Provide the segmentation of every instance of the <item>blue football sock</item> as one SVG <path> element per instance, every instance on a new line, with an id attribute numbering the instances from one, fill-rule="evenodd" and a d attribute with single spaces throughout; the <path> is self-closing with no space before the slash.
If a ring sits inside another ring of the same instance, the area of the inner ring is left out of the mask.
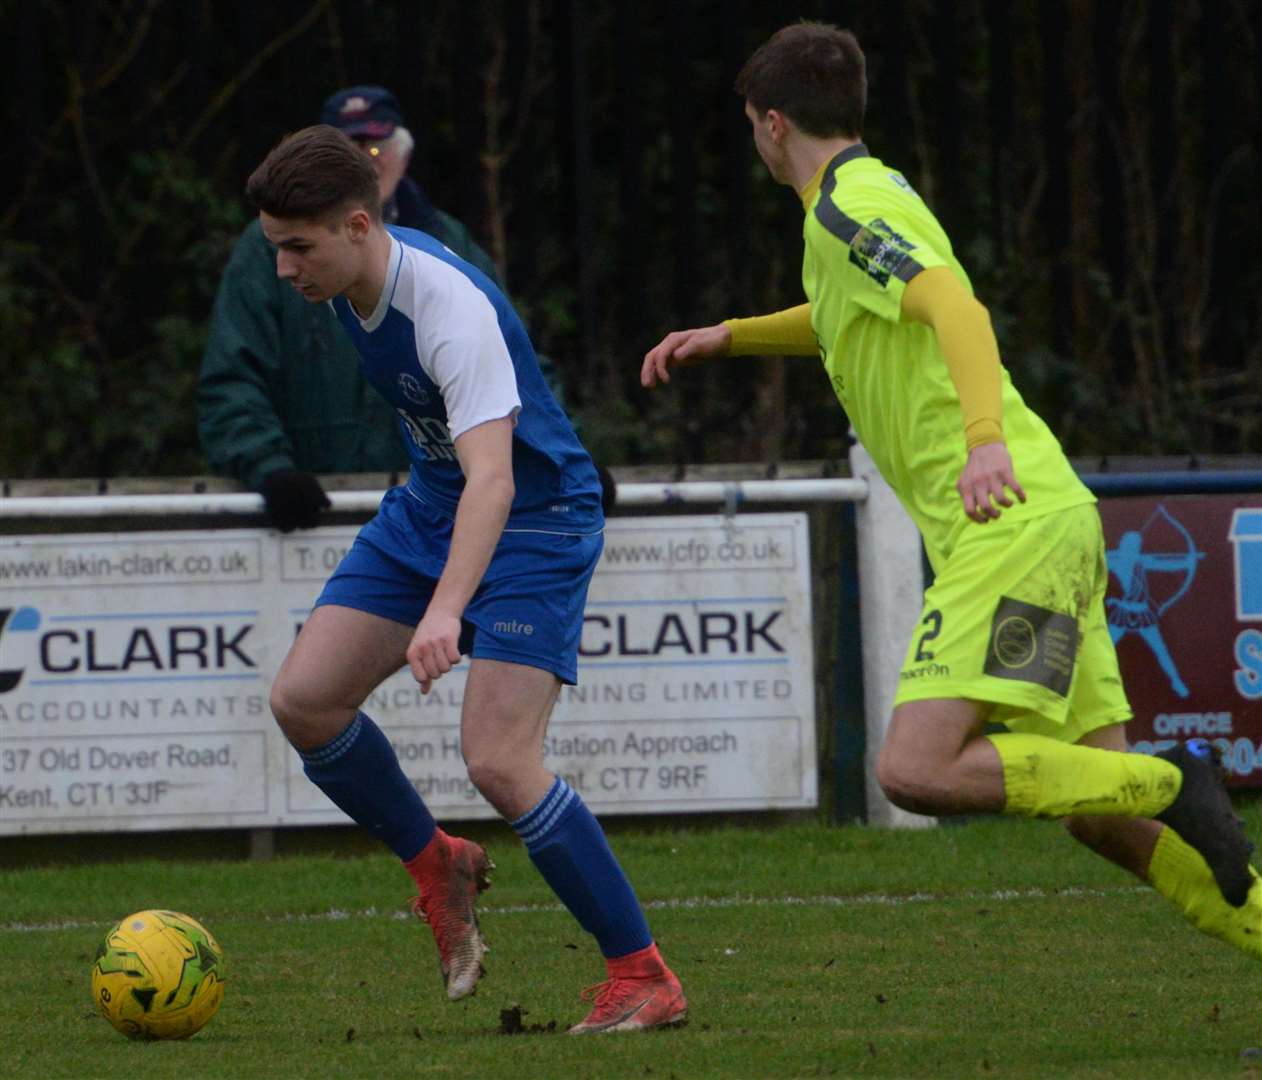
<path id="1" fill-rule="evenodd" d="M 559 776 L 540 803 L 511 824 L 527 846 L 528 853 L 546 881 L 584 929 L 594 936 L 605 958 L 617 958 L 648 947 L 653 943 L 644 915 L 630 884 L 610 848 L 601 827 L 577 793 Z"/>
<path id="2" fill-rule="evenodd" d="M 366 714 L 359 712 L 349 726 L 323 747 L 300 752 L 306 774 L 343 812 L 386 844 L 404 862 L 411 860 L 428 844 L 436 830 L 436 823 L 415 788 L 403 773 L 395 753 L 386 736 Z"/>

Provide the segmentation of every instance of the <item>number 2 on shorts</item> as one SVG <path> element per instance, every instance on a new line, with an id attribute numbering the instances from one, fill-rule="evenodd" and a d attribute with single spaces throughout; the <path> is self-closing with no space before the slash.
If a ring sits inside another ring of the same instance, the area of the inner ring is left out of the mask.
<path id="1" fill-rule="evenodd" d="M 942 623 L 942 613 L 936 609 L 932 609 L 926 615 L 922 621 L 921 625 L 927 628 L 920 638 L 917 647 L 915 658 L 915 662 L 923 662 L 932 661 L 935 655 L 932 651 L 926 650 L 925 645 L 940 634 Z"/>

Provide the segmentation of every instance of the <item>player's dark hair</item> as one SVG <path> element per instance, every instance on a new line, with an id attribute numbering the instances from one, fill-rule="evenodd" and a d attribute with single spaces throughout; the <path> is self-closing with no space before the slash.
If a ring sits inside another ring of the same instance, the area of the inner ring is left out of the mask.
<path id="1" fill-rule="evenodd" d="M 381 204 L 377 175 L 369 159 L 345 133 L 329 125 L 315 125 L 286 136 L 273 148 L 247 180 L 246 194 L 256 208 L 276 218 L 318 220 L 347 206 L 363 207 L 375 221 L 381 219 Z"/>
<path id="2" fill-rule="evenodd" d="M 820 138 L 839 136 L 861 138 L 866 105 L 867 85 L 864 54 L 853 32 L 820 22 L 804 21 L 781 28 L 752 54 L 736 78 L 735 88 L 761 116 L 773 107 L 786 115 L 803 133 Z"/>

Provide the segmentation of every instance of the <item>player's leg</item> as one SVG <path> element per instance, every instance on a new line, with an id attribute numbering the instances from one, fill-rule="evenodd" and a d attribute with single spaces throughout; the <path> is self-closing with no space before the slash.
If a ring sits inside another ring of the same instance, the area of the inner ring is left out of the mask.
<path id="1" fill-rule="evenodd" d="M 444 834 L 402 768 L 387 737 L 358 706 L 381 681 L 402 666 L 413 627 L 351 608 L 328 604 L 317 607 L 303 628 L 274 685 L 271 706 L 283 729 L 302 757 L 306 775 L 350 818 L 384 842 L 397 856 L 418 886 L 412 910 L 431 925 L 447 996 L 455 1001 L 475 991 L 485 946 L 472 911 L 477 894 L 488 886 L 490 863 L 480 845 Z"/>
<path id="2" fill-rule="evenodd" d="M 1169 896 L 1161 868 L 1172 862 L 1183 863 L 1181 852 L 1194 852 L 1196 863 L 1212 869 L 1218 903 L 1234 908 L 1244 908 L 1256 878 L 1248 862 L 1251 847 L 1237 820 L 1229 798 L 1211 761 L 1190 745 L 1178 745 L 1159 756 L 1177 765 L 1182 775 L 1178 797 L 1152 821 L 1139 818 L 1127 823 L 1118 818 L 1074 817 L 1067 823 L 1071 833 L 1083 843 L 1140 877 L 1146 879 L 1151 864 L 1157 867 L 1154 884 Z M 1094 603 L 1083 618 L 1067 722 L 1055 732 L 1066 740 L 1112 752 L 1124 752 L 1127 748 L 1122 721 L 1130 716 L 1111 632 L 1102 603 Z M 1103 585 L 1097 581 L 1097 599 L 1102 599 Z M 1162 854 L 1153 861 L 1159 845 Z"/>
<path id="3" fill-rule="evenodd" d="M 1000 763 L 992 745 L 979 737 L 987 707 L 982 704 L 964 700 L 934 699 L 918 700 L 896 705 L 876 763 L 876 778 L 884 793 L 895 805 L 911 812 L 932 815 L 996 812 L 1002 809 L 1004 792 Z"/>
<path id="4" fill-rule="evenodd" d="M 1194 927 L 1262 960 L 1262 893 L 1257 873 L 1249 867 L 1252 885 L 1242 906 L 1228 904 L 1206 860 L 1171 828 L 1153 820 L 1100 817 L 1070 817 L 1064 824 L 1075 839 L 1152 885 L 1162 895 L 1172 902 Z M 1084 735 L 1083 743 L 1113 750 L 1124 750 L 1126 745 L 1122 725 L 1113 725 Z"/>
<path id="5" fill-rule="evenodd" d="M 1115 645 L 1117 628 L 1108 622 L 1104 603 L 1097 603 L 1089 608 L 1084 619 L 1066 723 L 1058 732 L 1067 741 L 1112 752 L 1127 752 L 1124 723 L 1132 715 L 1122 683 Z M 1145 880 L 1152 854 L 1163 827 L 1159 822 L 1146 818 L 1126 818 L 1076 815 L 1065 819 L 1065 826 L 1075 839 L 1126 870 Z M 1102 595 L 1102 587 L 1093 590 Z"/>
<path id="6" fill-rule="evenodd" d="M 476 657 L 470 663 L 461 718 L 461 747 L 471 780 L 482 796 L 510 823 L 539 803 L 557 778 L 544 766 L 542 748 L 548 721 L 562 683 L 553 672 L 526 664 Z"/>
<path id="7" fill-rule="evenodd" d="M 477 895 L 488 883 L 489 860 L 479 845 L 444 834 L 402 768 L 387 737 L 359 707 L 376 685 L 404 665 L 407 645 L 429 601 L 446 557 L 450 520 L 434 516 L 398 488 L 384 498 L 379 513 L 363 529 L 329 581 L 281 669 L 272 694 L 273 711 L 303 758 L 305 773 L 341 810 L 392 848 L 416 884 L 418 893 L 412 909 L 431 924 L 447 994 L 453 1000 L 473 992 L 481 972 L 480 958 L 485 947 L 472 912 Z"/>
<path id="8" fill-rule="evenodd" d="M 945 700 L 911 702 L 897 707 L 877 764 L 877 779 L 890 801 L 909 811 L 940 816 L 963 813 L 996 812 L 1039 818 L 1072 818 L 1071 834 L 1101 854 L 1150 882 L 1177 904 L 1199 928 L 1222 937 L 1235 933 L 1237 943 L 1262 956 L 1258 916 L 1262 911 L 1262 891 L 1256 887 L 1257 875 L 1248 864 L 1249 846 L 1209 765 L 1179 747 L 1178 763 L 1125 751 L 1124 739 L 1096 736 L 1072 745 L 1042 734 L 1014 733 L 977 736 L 982 708 L 971 702 Z M 1202 893 L 1205 880 L 1211 884 L 1212 902 Z"/>
<path id="9" fill-rule="evenodd" d="M 417 855 L 433 834 L 434 820 L 403 773 L 388 739 L 358 707 L 378 683 L 402 665 L 410 635 L 409 627 L 362 611 L 339 606 L 320 606 L 312 612 L 282 665 L 272 688 L 271 706 L 278 723 L 303 760 L 305 774 L 347 815 L 383 841 L 405 862 Z"/>
<path id="10" fill-rule="evenodd" d="M 913 811 L 936 814 L 993 811 L 1046 819 L 1085 814 L 1164 819 L 1207 858 L 1231 903 L 1242 904 L 1251 880 L 1247 872 L 1247 843 L 1231 815 L 1223 813 L 1225 797 L 1207 764 L 1185 754 L 1175 762 L 1076 743 L 1083 731 L 1129 718 L 1102 605 L 1107 576 L 1102 533 L 1094 506 L 1084 506 L 1015 524 L 993 523 L 968 529 L 926 595 L 920 632 L 913 637 L 902 673 L 893 721 L 878 763 L 877 778 L 893 802 Z M 1008 733 L 981 736 L 978 730 L 986 718 L 1007 724 Z"/>
<path id="11" fill-rule="evenodd" d="M 481 588 L 465 615 L 477 627 L 462 719 L 462 745 L 474 784 L 512 824 L 541 874 L 582 926 L 594 936 L 606 960 L 610 979 L 601 987 L 594 1010 L 574 1031 L 633 1030 L 683 1022 L 687 1008 L 677 979 L 664 962 L 650 934 L 635 893 L 580 792 L 545 768 L 542 743 L 560 682 L 574 683 L 588 582 L 601 552 L 602 537 L 506 532 Z"/>
<path id="12" fill-rule="evenodd" d="M 1098 517 L 1093 506 L 1085 505 L 1039 518 L 968 526 L 926 593 L 922 617 L 907 650 L 890 727 L 877 764 L 877 778 L 893 803 L 918 813 L 939 814 L 1000 811 L 1024 816 L 1056 818 L 1084 812 L 1151 817 L 1171 803 L 1179 790 L 1180 770 L 1164 760 L 1133 758 L 1071 743 L 1063 738 L 1078 657 L 1078 637 L 1091 604 L 1099 604 L 1107 574 Z M 986 720 L 998 720 L 1018 730 L 984 737 L 980 730 Z M 1116 709 L 1129 716 L 1124 697 Z"/>
<path id="13" fill-rule="evenodd" d="M 517 831 L 537 869 L 582 927 L 594 937 L 606 960 L 609 976 L 592 1013 L 574 1032 L 644 1029 L 679 1023 L 686 1019 L 686 1006 L 678 980 L 665 963 L 651 935 L 637 897 L 599 825 L 576 789 L 544 766 L 542 748 L 547 722 L 561 682 L 553 672 L 528 665 L 476 657 L 471 663 L 462 718 L 462 746 L 473 783 Z"/>
<path id="14" fill-rule="evenodd" d="M 1071 837 L 1093 851 L 1143 880 L 1147 880 L 1147 871 L 1157 840 L 1164 827 L 1156 820 L 1141 817 L 1091 816 L 1076 815 L 1065 818 L 1063 822 Z M 1116 752 L 1127 752 L 1123 724 L 1112 724 L 1086 733 L 1078 740 L 1079 744 Z"/>
<path id="15" fill-rule="evenodd" d="M 1085 746 L 1073 746 L 1042 735 L 1012 734 L 980 735 L 988 708 L 980 703 L 964 700 L 936 699 L 907 702 L 896 706 L 877 764 L 877 780 L 892 803 L 913 812 L 941 816 L 967 813 L 1000 812 L 1021 816 L 1057 819 L 1076 812 L 1151 817 L 1172 803 L 1179 787 L 1179 770 L 1168 762 L 1140 755 L 1120 754 Z"/>
<path id="16" fill-rule="evenodd" d="M 283 732 L 299 753 L 308 753 L 326 745 L 343 732 L 354 719 L 359 705 L 382 680 L 403 666 L 412 631 L 408 626 L 359 610 L 333 605 L 316 607 L 308 617 L 281 666 L 271 691 L 271 708 Z"/>
<path id="17" fill-rule="evenodd" d="M 507 818 L 504 806 L 528 805 L 545 791 L 552 778 L 542 768 L 540 749 L 542 736 L 558 684 L 552 673 L 483 659 L 472 659 L 466 683 L 462 713 L 461 746 L 471 780 L 483 796 Z M 441 831 L 415 864 L 422 887 L 422 898 L 414 910 L 431 924 L 439 949 L 441 965 L 449 988 L 474 987 L 483 972 L 481 961 L 487 949 L 476 917 L 476 895 L 489 885 L 486 875 L 491 866 L 482 849 L 468 840 L 449 836 Z M 503 700 L 487 701 L 487 679 L 502 680 Z M 514 723 L 503 724 L 497 734 L 495 720 L 500 711 L 515 707 Z M 518 678 L 522 672 L 533 673 L 533 678 Z"/>

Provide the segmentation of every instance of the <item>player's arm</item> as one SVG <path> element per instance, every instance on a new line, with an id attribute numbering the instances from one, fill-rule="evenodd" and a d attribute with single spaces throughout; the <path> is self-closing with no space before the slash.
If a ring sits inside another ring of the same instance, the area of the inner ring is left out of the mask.
<path id="1" fill-rule="evenodd" d="M 1001 515 L 1000 508 L 1013 506 L 1008 490 L 1024 502 L 1027 497 L 1015 477 L 1011 457 L 1004 442 L 1002 419 L 1002 377 L 997 343 L 986 308 L 973 297 L 949 268 L 938 266 L 920 271 L 906 286 L 900 308 L 902 317 L 933 328 L 950 376 L 959 397 L 968 458 L 956 485 L 967 516 L 981 523 Z"/>
<path id="2" fill-rule="evenodd" d="M 760 316 L 725 320 L 723 325 L 727 326 L 732 336 L 728 355 L 737 356 L 759 355 L 764 356 L 819 356 L 819 346 L 811 325 L 811 312 L 809 302 L 795 307 Z"/>
<path id="3" fill-rule="evenodd" d="M 465 431 L 454 440 L 454 447 L 466 482 L 457 506 L 448 558 L 429 604 L 407 650 L 408 663 L 423 692 L 428 692 L 431 682 L 448 671 L 460 660 L 459 642 L 463 612 L 481 582 L 503 530 L 515 493 L 512 466 L 512 446 L 513 416 L 486 421 Z"/>
<path id="4" fill-rule="evenodd" d="M 763 316 L 727 320 L 717 325 L 670 333 L 644 356 L 641 375 L 642 386 L 648 387 L 670 381 L 669 368 L 687 366 L 708 359 L 727 356 L 768 355 L 818 355 L 818 346 L 811 327 L 809 303 Z"/>

